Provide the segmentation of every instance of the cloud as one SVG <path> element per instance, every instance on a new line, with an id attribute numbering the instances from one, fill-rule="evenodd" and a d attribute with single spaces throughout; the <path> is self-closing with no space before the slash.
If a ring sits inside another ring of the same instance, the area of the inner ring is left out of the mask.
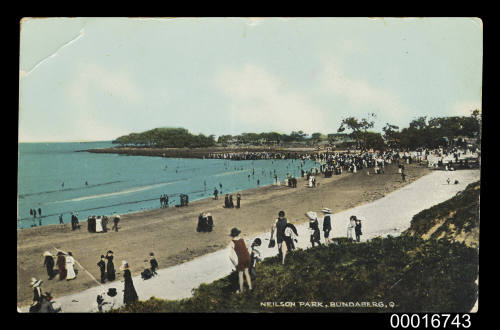
<path id="1" fill-rule="evenodd" d="M 323 110 L 313 104 L 305 93 L 293 88 L 284 80 L 271 74 L 261 67 L 255 64 L 248 63 L 244 67 L 233 69 L 228 69 L 220 73 L 216 78 L 216 85 L 228 99 L 232 120 L 237 122 L 236 126 L 250 127 L 255 132 L 275 130 L 286 134 L 293 130 L 302 130 L 310 133 L 318 131 L 323 131 L 327 128 L 325 124 Z"/>
<path id="2" fill-rule="evenodd" d="M 395 92 L 378 87 L 367 81 L 350 77 L 344 73 L 334 61 L 328 59 L 325 63 L 322 81 L 323 88 L 330 93 L 334 93 L 339 96 L 346 99 L 352 112 L 357 113 L 374 112 L 380 115 L 389 116 L 396 120 L 405 120 L 412 111 L 403 103 Z"/>

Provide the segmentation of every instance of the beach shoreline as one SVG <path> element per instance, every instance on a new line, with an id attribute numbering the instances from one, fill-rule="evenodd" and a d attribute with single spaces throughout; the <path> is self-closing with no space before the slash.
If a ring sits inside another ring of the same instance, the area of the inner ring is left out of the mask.
<path id="1" fill-rule="evenodd" d="M 193 148 L 163 148 L 141 147 L 117 147 L 81 150 L 80 152 L 115 154 L 130 156 L 147 156 L 173 158 L 200 158 L 198 159 L 208 158 L 210 154 L 219 153 L 236 153 L 257 152 L 280 153 L 293 153 L 299 155 L 304 155 L 326 151 L 322 149 L 320 150 L 316 147 L 291 147 L 261 146 L 248 146 L 244 147 L 238 146 L 233 147 L 215 147 Z"/>
<path id="2" fill-rule="evenodd" d="M 396 165 L 388 166 L 384 174 L 375 175 L 371 169 L 369 176 L 366 169 L 355 174 L 347 173 L 329 178 L 318 177 L 318 188 L 305 188 L 305 179 L 299 178 L 297 188 L 272 185 L 242 191 L 242 209 L 223 209 L 224 199 L 221 195 L 218 201 L 208 198 L 190 202 L 189 207 L 173 207 L 128 213 L 122 216 L 119 232 L 89 233 L 83 224 L 81 230 L 71 231 L 70 224 L 45 226 L 18 230 L 17 234 L 18 244 L 18 304 L 23 305 L 30 303 L 32 292 L 28 284 L 31 277 L 44 279 L 44 290 L 49 291 L 56 297 L 84 290 L 97 285 L 94 279 L 81 269 L 78 278 L 72 281 L 47 280 L 47 275 L 43 266 L 42 252 L 47 251 L 55 253 L 56 249 L 73 252 L 75 259 L 95 278 L 99 278 L 99 271 L 96 265 L 100 255 L 111 249 L 115 254 L 115 268 L 119 267 L 122 260 L 127 260 L 131 266 L 133 275 L 138 275 L 148 264 L 148 252 L 155 252 L 161 268 L 170 267 L 225 248 L 228 241 L 228 233 L 233 226 L 241 229 L 245 238 L 269 230 L 278 210 L 285 210 L 288 220 L 294 223 L 302 223 L 308 221 L 304 214 L 308 210 L 320 211 L 324 207 L 329 207 L 335 213 L 370 202 L 402 187 L 431 172 L 428 168 L 417 164 L 407 166 L 407 181 L 402 183 Z M 204 211 L 211 212 L 214 217 L 215 224 L 214 231 L 210 233 L 196 233 L 197 216 Z M 121 280 L 121 275 L 118 271 L 117 280 Z"/>

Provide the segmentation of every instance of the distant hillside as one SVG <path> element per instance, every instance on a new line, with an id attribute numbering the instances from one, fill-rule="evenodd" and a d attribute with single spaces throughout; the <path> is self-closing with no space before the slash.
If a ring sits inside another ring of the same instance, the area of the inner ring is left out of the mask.
<path id="1" fill-rule="evenodd" d="M 412 237 L 419 237 L 423 239 L 443 239 L 452 242 L 464 242 L 467 246 L 474 247 L 479 247 L 479 211 L 480 189 L 480 181 L 467 185 L 466 189 L 460 192 L 454 197 L 446 201 L 421 212 L 413 217 L 410 228 L 403 234 Z"/>

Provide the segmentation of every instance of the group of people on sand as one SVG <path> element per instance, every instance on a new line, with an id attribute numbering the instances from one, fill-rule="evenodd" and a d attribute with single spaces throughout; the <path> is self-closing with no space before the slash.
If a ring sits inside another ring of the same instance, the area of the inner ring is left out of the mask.
<path id="1" fill-rule="evenodd" d="M 233 203 L 233 198 L 232 194 L 226 194 L 225 197 L 224 208 L 235 208 L 234 201 Z M 237 193 L 236 198 L 236 208 L 238 208 L 238 210 L 241 206 L 241 194 L 239 193 Z"/>
<path id="2" fill-rule="evenodd" d="M 37 214 L 37 210 L 35 209 L 30 209 L 30 216 L 34 217 L 33 218 L 33 222 L 31 226 L 31 227 L 35 227 L 37 226 L 36 222 Z M 42 226 L 42 223 L 41 208 L 38 208 L 39 224 L 39 226 Z"/>
<path id="3" fill-rule="evenodd" d="M 114 264 L 113 259 L 114 259 L 113 252 L 114 251 L 108 250 L 106 254 L 107 255 L 101 255 L 100 260 L 97 264 L 100 270 L 101 279 L 100 280 L 101 283 L 105 283 L 107 279 L 109 281 L 114 281 L 116 277 Z"/>
<path id="4" fill-rule="evenodd" d="M 169 198 L 167 194 L 163 194 L 165 195 L 161 195 L 160 198 L 161 208 L 165 208 L 169 207 Z"/>
<path id="5" fill-rule="evenodd" d="M 59 275 L 59 280 L 71 280 L 76 279 L 77 272 L 74 268 L 75 262 L 71 251 L 66 253 L 59 251 L 56 256 L 58 258 L 54 262 L 54 256 L 48 251 L 43 252 L 44 261 L 44 265 L 46 269 L 48 277 L 48 280 L 52 280 L 56 275 Z M 57 269 L 53 269 L 56 264 Z"/>

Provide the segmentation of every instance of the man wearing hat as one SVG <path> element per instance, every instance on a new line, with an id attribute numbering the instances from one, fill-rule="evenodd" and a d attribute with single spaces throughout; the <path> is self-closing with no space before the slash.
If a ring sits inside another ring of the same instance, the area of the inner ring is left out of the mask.
<path id="1" fill-rule="evenodd" d="M 106 275 L 106 264 L 105 262 L 106 260 L 104 255 L 101 255 L 101 259 L 100 260 L 97 264 L 98 268 L 99 267 L 101 275 L 101 283 L 105 283 Z"/>
<path id="2" fill-rule="evenodd" d="M 326 214 L 325 215 L 323 219 L 323 227 L 325 242 L 326 245 L 328 245 L 332 242 L 331 241 L 329 237 L 329 234 L 332 228 L 331 225 L 331 211 L 329 208 L 325 208 L 321 211 Z"/>

